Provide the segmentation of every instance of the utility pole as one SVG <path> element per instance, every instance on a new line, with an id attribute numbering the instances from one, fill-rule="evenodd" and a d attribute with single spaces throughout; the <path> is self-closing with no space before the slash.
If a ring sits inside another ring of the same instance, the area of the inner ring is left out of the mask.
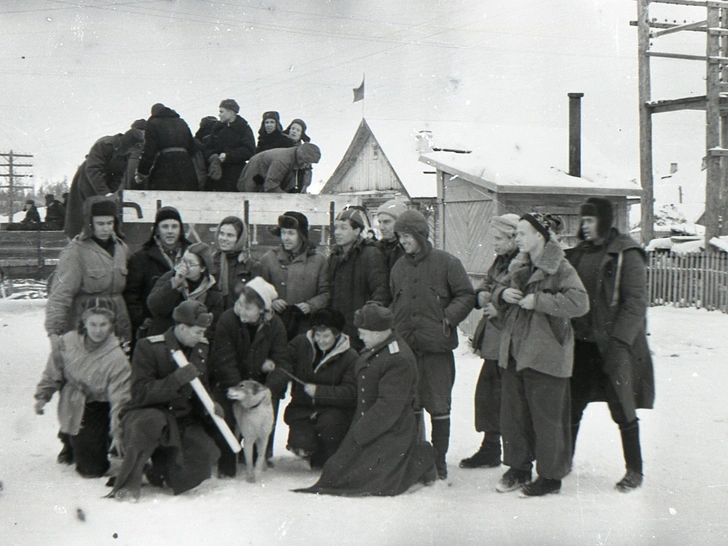
<path id="1" fill-rule="evenodd" d="M 33 174 L 16 173 L 15 168 L 32 168 L 33 165 L 29 163 L 16 163 L 16 158 L 32 158 L 33 154 L 15 154 L 12 150 L 8 153 L 0 153 L 0 157 L 5 158 L 7 163 L 0 165 L 0 167 L 5 167 L 8 173 L 0 173 L 0 177 L 7 178 L 8 182 L 7 186 L 0 186 L 0 188 L 8 188 L 8 218 L 11 223 L 14 212 L 13 202 L 15 195 L 15 191 L 19 189 L 27 189 L 34 186 L 20 185 L 16 184 L 16 179 L 31 178 Z"/>

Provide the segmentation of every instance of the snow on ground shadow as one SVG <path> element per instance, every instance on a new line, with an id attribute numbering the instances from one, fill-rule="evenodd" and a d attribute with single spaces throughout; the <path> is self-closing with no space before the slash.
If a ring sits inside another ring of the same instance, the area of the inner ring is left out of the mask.
<path id="1" fill-rule="evenodd" d="M 640 412 L 646 480 L 642 489 L 627 495 L 616 492 L 612 486 L 624 473 L 618 429 L 611 421 L 605 404 L 591 404 L 583 421 L 572 474 L 565 478 L 560 495 L 529 499 L 493 491 L 504 469 L 461 470 L 456 463 L 476 450 L 481 437 L 473 431 L 472 395 L 481 363 L 462 346 L 457 353 L 457 379 L 453 395 L 453 422 L 448 481 L 394 498 L 342 498 L 296 494 L 289 490 L 314 483 L 318 475 L 284 449 L 287 429 L 279 418 L 274 464 L 259 484 L 248 484 L 242 475 L 234 479 L 211 479 L 193 491 L 177 497 L 166 491 L 144 486 L 139 504 L 126 504 L 106 499 L 105 479 L 81 479 L 71 468 L 55 464 L 58 449 L 55 396 L 44 416 L 33 414 L 33 393 L 50 349 L 43 329 L 44 301 L 1 301 L 0 306 L 0 476 L 0 530 L 3 544 L 33 545 L 58 544 L 91 545 L 269 544 L 456 545 L 474 544 L 565 545 L 707 545 L 728 543 L 728 473 L 725 468 L 728 408 L 723 386 L 728 384 L 726 315 L 691 309 L 654 308 L 649 311 L 650 344 L 654 353 L 657 382 L 656 409 Z"/>

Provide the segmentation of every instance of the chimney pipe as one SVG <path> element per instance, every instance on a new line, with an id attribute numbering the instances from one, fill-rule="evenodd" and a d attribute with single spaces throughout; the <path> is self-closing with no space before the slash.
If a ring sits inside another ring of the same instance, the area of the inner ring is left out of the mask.
<path id="1" fill-rule="evenodd" d="M 582 93 L 568 93 L 569 101 L 569 175 L 577 177 L 581 177 L 581 98 L 585 95 Z"/>

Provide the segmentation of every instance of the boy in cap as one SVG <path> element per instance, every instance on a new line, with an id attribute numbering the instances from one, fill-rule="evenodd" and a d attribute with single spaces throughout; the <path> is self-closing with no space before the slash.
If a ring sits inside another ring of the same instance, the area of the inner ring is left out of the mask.
<path id="1" fill-rule="evenodd" d="M 484 433 L 483 441 L 478 451 L 470 457 L 460 461 L 460 468 L 498 467 L 501 463 L 500 409 L 501 403 L 501 370 L 498 365 L 501 317 L 491 301 L 493 290 L 507 275 L 509 265 L 518 252 L 518 248 L 515 243 L 515 233 L 519 216 L 513 213 L 494 217 L 491 221 L 493 244 L 496 256 L 486 276 L 476 291 L 476 309 L 483 309 L 483 316 L 473 337 L 473 350 L 484 359 L 475 392 L 475 430 Z"/>
<path id="2" fill-rule="evenodd" d="M 407 205 L 400 201 L 394 200 L 390 200 L 379 206 L 377 210 L 377 218 L 379 230 L 381 237 L 377 242 L 377 246 L 384 256 L 388 266 L 388 270 L 391 271 L 393 266 L 400 257 L 404 255 L 404 251 L 399 243 L 398 239 L 394 231 L 394 224 L 401 214 L 407 210 Z"/>
<path id="3" fill-rule="evenodd" d="M 407 210 L 400 215 L 393 228 L 406 254 L 392 268 L 390 284 L 393 297 L 394 326 L 413 351 L 417 359 L 418 379 L 417 405 L 420 423 L 423 418 L 422 409 L 427 410 L 431 418 L 431 440 L 436 453 L 437 474 L 440 479 L 447 479 L 446 455 L 449 445 L 451 398 L 455 375 L 455 364 L 453 351 L 458 345 L 457 326 L 469 314 L 475 303 L 475 295 L 470 279 L 459 259 L 445 251 L 434 249 L 428 239 L 429 227 L 426 218 L 417 210 Z"/>
<path id="4" fill-rule="evenodd" d="M 339 213 L 334 221 L 334 235 L 336 243 L 329 256 L 328 263 L 330 282 L 330 307 L 341 312 L 347 321 L 344 331 L 350 338 L 354 349 L 359 350 L 364 346 L 353 323 L 355 311 L 361 308 L 367 301 L 376 301 L 384 305 L 389 305 L 391 298 L 388 286 L 388 269 L 383 256 L 376 248 L 375 243 L 362 235 L 370 224 L 363 208 L 351 206 Z"/>
<path id="5" fill-rule="evenodd" d="M 614 217 L 611 203 L 607 199 L 595 197 L 587 200 L 580 208 L 581 224 L 579 235 L 582 240 L 575 248 L 567 252 L 567 258 L 577 271 L 589 295 L 590 312 L 573 320 L 575 332 L 574 371 L 571 380 L 571 421 L 572 447 L 575 443 L 584 408 L 592 401 L 606 401 L 613 420 L 620 427 L 626 474 L 615 486 L 621 492 L 628 492 L 642 486 L 643 470 L 638 420 L 636 408 L 653 408 L 655 392 L 653 364 L 646 336 L 646 309 L 648 302 L 646 291 L 646 260 L 644 250 L 630 237 L 619 232 L 613 225 Z"/>
<path id="6" fill-rule="evenodd" d="M 175 325 L 164 333 L 139 340 L 132 361 L 131 398 L 122 419 L 125 456 L 110 496 L 122 499 L 138 500 L 143 471 L 151 484 L 171 487 L 175 495 L 185 492 L 211 477 L 212 468 L 220 454 L 212 439 L 208 436 L 203 425 L 205 410 L 189 383 L 197 377 L 208 388 L 208 342 L 203 335 L 214 319 L 203 304 L 194 300 L 188 300 L 175 307 L 173 314 Z M 180 349 L 185 355 L 190 364 L 179 368 L 171 355 Z M 152 467 L 145 470 L 145 462 L 152 457 Z M 216 407 L 216 413 L 222 416 L 222 410 Z"/>

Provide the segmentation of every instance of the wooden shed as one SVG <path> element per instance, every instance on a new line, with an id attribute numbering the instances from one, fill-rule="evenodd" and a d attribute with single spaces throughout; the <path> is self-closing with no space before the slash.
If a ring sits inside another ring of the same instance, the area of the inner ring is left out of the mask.
<path id="1" fill-rule="evenodd" d="M 529 212 L 548 212 L 560 215 L 566 224 L 561 241 L 570 246 L 574 244 L 579 227 L 579 206 L 589 197 L 607 197 L 614 206 L 617 227 L 624 232 L 628 231 L 628 206 L 636 201 L 642 190 L 635 180 L 611 180 L 602 175 L 574 177 L 555 167 L 529 161 L 523 147 L 512 148 L 510 156 L 495 150 L 504 146 L 494 146 L 490 153 L 461 154 L 450 152 L 434 152 L 422 154 L 421 161 L 435 168 L 437 181 L 438 231 L 440 235 L 437 246 L 460 258 L 467 271 L 475 278 L 485 273 L 493 262 L 494 254 L 492 234 L 489 228 L 491 218 L 511 212 L 519 215 Z"/>

